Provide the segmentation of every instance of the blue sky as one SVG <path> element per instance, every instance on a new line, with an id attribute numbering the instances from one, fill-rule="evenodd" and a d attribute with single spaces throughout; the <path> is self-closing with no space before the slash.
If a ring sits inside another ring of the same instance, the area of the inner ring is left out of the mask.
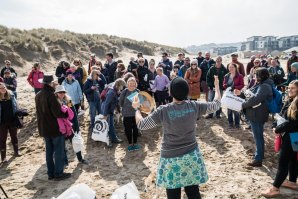
<path id="1" fill-rule="evenodd" d="M 82 1 L 72 0 L 0 0 L 0 24 L 10 27 L 25 29 L 39 28 L 39 27 L 73 31 L 83 33 L 100 33 L 121 36 L 139 40 L 143 40 L 176 46 L 183 47 L 214 42 L 215 43 L 234 42 L 243 41 L 248 37 L 254 35 L 272 35 L 279 36 L 294 35 L 298 34 L 297 17 L 298 2 L 294 0 L 184 0 L 86 0 Z"/>

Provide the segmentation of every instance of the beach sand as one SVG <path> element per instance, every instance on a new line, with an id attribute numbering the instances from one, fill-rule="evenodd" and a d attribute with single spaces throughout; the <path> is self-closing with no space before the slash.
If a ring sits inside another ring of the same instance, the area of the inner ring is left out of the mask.
<path id="1" fill-rule="evenodd" d="M 13 153 L 12 146 L 8 143 L 7 156 L 10 162 L 0 167 L 0 183 L 10 198 L 17 199 L 37 198 L 44 199 L 58 196 L 73 184 L 85 183 L 95 191 L 97 198 L 109 198 L 115 189 L 132 181 L 136 184 L 142 198 L 146 199 L 161 198 L 166 198 L 165 190 L 156 188 L 154 182 L 160 153 L 161 129 L 157 129 L 141 132 L 144 134 L 138 139 L 143 150 L 128 153 L 126 149 L 127 144 L 121 123 L 117 126 L 118 135 L 126 141 L 109 149 L 102 143 L 91 140 L 87 135 L 89 124 L 88 110 L 80 120 L 81 130 L 86 147 L 83 153 L 85 159 L 89 161 L 90 165 L 79 165 L 77 159 L 68 140 L 67 143 L 68 153 L 70 162 L 66 171 L 72 173 L 72 177 L 66 180 L 57 182 L 47 180 L 47 169 L 45 163 L 45 145 L 43 140 L 38 134 L 37 129 L 33 89 L 27 83 L 25 77 L 19 78 L 18 99 L 20 107 L 29 109 L 30 115 L 25 118 L 26 126 L 18 132 L 20 152 L 24 155 L 17 158 L 12 157 Z M 263 198 L 259 196 L 260 191 L 270 186 L 276 173 L 278 156 L 273 149 L 274 135 L 270 128 L 272 120 L 265 124 L 266 153 L 263 167 L 259 168 L 246 167 L 246 164 L 252 160 L 255 146 L 251 131 L 243 129 L 239 130 L 228 130 L 228 123 L 225 109 L 222 118 L 208 120 L 201 118 L 197 123 L 197 139 L 206 164 L 209 175 L 209 183 L 199 186 L 203 198 L 210 199 L 219 198 L 244 199 Z M 298 198 L 298 192 L 291 191 L 281 188 L 282 198 Z M 0 190 L 0 198 L 4 197 Z"/>

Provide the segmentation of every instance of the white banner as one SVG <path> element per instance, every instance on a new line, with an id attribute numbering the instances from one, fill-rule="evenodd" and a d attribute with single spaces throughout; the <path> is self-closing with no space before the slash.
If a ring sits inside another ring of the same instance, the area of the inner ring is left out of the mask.
<path id="1" fill-rule="evenodd" d="M 226 91 L 226 93 L 225 91 L 221 100 L 221 104 L 222 106 L 232 110 L 240 112 L 242 109 L 242 103 L 245 102 L 245 99 L 243 99 L 239 97 L 238 97 L 231 92 L 230 91 Z"/>

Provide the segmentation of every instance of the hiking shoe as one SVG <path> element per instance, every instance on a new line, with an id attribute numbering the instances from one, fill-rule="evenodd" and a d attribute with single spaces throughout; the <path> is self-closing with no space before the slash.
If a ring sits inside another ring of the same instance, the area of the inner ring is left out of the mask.
<path id="1" fill-rule="evenodd" d="M 133 146 L 134 150 L 137 151 L 141 149 L 141 146 L 137 144 Z"/>
<path id="2" fill-rule="evenodd" d="M 245 129 L 250 130 L 251 128 L 250 124 L 249 126 L 245 127 Z"/>
<path id="3" fill-rule="evenodd" d="M 134 146 L 131 145 L 127 147 L 128 152 L 130 152 L 134 151 Z"/>
<path id="4" fill-rule="evenodd" d="M 118 144 L 123 142 L 124 141 L 118 138 L 114 140 L 113 139 L 112 143 Z"/>
<path id="5" fill-rule="evenodd" d="M 280 193 L 279 189 L 278 189 L 274 187 L 270 188 L 262 192 L 261 195 L 267 198 L 272 198 L 277 197 L 281 194 Z"/>
<path id="6" fill-rule="evenodd" d="M 60 181 L 71 177 L 71 173 L 64 173 L 60 176 L 55 176 L 54 180 L 56 181 Z"/>
<path id="7" fill-rule="evenodd" d="M 209 115 L 204 118 L 206 119 L 212 119 L 214 117 L 211 115 Z"/>
<path id="8" fill-rule="evenodd" d="M 78 162 L 85 165 L 89 165 L 88 161 L 87 161 L 83 159 L 80 161 Z"/>
<path id="9" fill-rule="evenodd" d="M 48 176 L 48 180 L 54 180 L 54 176 Z"/>
<path id="10" fill-rule="evenodd" d="M 228 129 L 231 130 L 234 128 L 233 125 L 229 125 Z"/>
<path id="11" fill-rule="evenodd" d="M 255 167 L 262 167 L 262 162 L 261 161 L 257 161 L 256 160 L 252 161 L 252 162 L 247 164 L 248 166 Z"/>
<path id="12" fill-rule="evenodd" d="M 16 153 L 14 153 L 14 157 L 21 157 L 23 155 L 18 152 Z"/>
<path id="13" fill-rule="evenodd" d="M 221 116 L 220 115 L 216 115 L 216 116 L 217 119 L 221 119 Z"/>

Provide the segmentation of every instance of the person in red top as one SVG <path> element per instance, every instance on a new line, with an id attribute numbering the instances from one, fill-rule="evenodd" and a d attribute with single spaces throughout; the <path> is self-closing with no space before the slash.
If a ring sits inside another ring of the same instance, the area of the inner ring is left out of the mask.
<path id="1" fill-rule="evenodd" d="M 229 63 L 231 64 L 228 64 L 229 73 L 225 75 L 223 84 L 223 88 L 226 89 L 229 87 L 231 87 L 232 91 L 234 89 L 241 90 L 244 86 L 244 79 L 243 75 L 240 74 L 237 69 L 237 65 L 233 63 Z M 240 128 L 240 116 L 239 112 L 228 109 L 228 113 L 229 129 L 232 129 L 234 126 L 234 121 L 235 123 L 235 128 L 238 129 Z M 234 119 L 233 117 L 234 114 Z"/>
<path id="2" fill-rule="evenodd" d="M 44 75 L 44 74 L 40 69 L 40 62 L 39 64 L 38 62 L 33 65 L 32 70 L 28 76 L 27 80 L 28 82 L 34 89 L 35 94 L 36 94 L 43 88 L 43 84 L 42 84 L 37 80 L 42 79 L 43 79 Z"/>
<path id="3" fill-rule="evenodd" d="M 232 60 L 232 62 L 230 63 L 236 64 L 238 69 L 237 69 L 240 74 L 244 77 L 245 77 L 245 72 L 244 65 L 240 62 L 238 60 L 238 54 L 233 53 L 231 56 Z M 229 64 L 227 67 L 228 71 L 229 69 Z"/>

